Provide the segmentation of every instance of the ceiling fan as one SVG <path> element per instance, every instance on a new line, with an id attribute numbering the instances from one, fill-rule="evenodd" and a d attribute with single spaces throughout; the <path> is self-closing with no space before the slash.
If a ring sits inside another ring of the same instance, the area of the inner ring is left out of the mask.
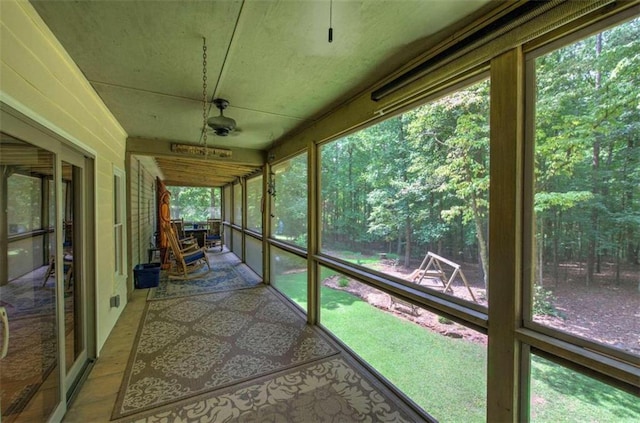
<path id="1" fill-rule="evenodd" d="M 227 117 L 223 115 L 223 110 L 227 108 L 229 104 L 229 100 L 217 98 L 212 101 L 215 106 L 221 113 L 217 116 L 212 117 L 207 120 L 207 124 L 213 131 L 217 136 L 227 136 L 231 133 L 239 130 L 234 119 Z"/>

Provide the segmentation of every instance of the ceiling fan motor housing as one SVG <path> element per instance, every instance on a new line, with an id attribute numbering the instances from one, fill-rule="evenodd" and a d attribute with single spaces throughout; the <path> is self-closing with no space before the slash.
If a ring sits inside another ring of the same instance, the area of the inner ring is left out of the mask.
<path id="1" fill-rule="evenodd" d="M 229 104 L 228 100 L 222 99 L 214 99 L 213 104 L 221 111 L 219 116 L 212 117 L 207 120 L 207 125 L 213 129 L 214 133 L 218 136 L 227 136 L 230 132 L 234 130 L 236 126 L 235 120 L 224 116 L 222 111 L 227 108 Z"/>
<path id="2" fill-rule="evenodd" d="M 228 128 L 218 127 L 219 128 L 214 128 L 214 133 L 218 136 L 226 136 L 228 135 L 230 131 Z"/>

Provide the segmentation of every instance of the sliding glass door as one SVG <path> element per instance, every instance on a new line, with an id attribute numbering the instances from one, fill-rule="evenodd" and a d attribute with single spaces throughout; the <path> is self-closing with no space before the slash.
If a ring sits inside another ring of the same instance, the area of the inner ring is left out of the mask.
<path id="1" fill-rule="evenodd" d="M 61 175 L 62 201 L 60 213 L 62 217 L 62 231 L 57 250 L 61 252 L 64 269 L 61 282 L 63 293 L 63 307 L 64 312 L 63 325 L 65 382 L 68 391 L 77 380 L 87 361 L 86 288 L 84 273 L 85 268 L 84 263 L 85 238 L 83 229 L 85 220 L 84 209 L 84 194 L 85 180 L 84 157 L 72 151 L 62 150 Z"/>
<path id="2" fill-rule="evenodd" d="M 92 251 L 86 229 L 89 220 L 91 161 L 72 149 L 58 143 L 44 143 L 36 135 L 33 143 L 0 131 L 0 309 L 2 358 L 0 362 L 0 419 L 2 423 L 44 421 L 61 416 L 70 397 L 88 362 L 90 342 L 93 334 L 89 330 L 92 310 L 89 299 L 94 295 L 87 281 L 88 258 Z"/>
<path id="3" fill-rule="evenodd" d="M 55 154 L 1 133 L 0 146 L 0 171 L 1 175 L 0 204 L 0 252 L 0 311 L 2 315 L 3 357 L 0 361 L 1 416 L 3 422 L 26 421 L 46 421 L 60 402 L 59 340 L 58 333 L 57 303 L 59 292 L 57 285 L 56 252 L 55 197 Z"/>

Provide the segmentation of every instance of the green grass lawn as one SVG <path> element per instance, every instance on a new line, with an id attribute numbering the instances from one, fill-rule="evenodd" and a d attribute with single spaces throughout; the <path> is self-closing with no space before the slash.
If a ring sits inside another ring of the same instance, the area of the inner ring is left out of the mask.
<path id="1" fill-rule="evenodd" d="M 558 365 L 542 358 L 534 356 L 532 367 L 531 398 L 531 422 L 616 422 L 640 422 L 640 399 L 616 389 L 608 385 Z"/>
<path id="2" fill-rule="evenodd" d="M 333 251 L 332 254 L 348 262 L 376 270 L 380 270 L 382 264 L 379 256 L 375 255 L 364 255 L 360 252 L 342 251 Z M 394 255 L 389 255 L 389 257 L 397 257 Z"/>
<path id="3" fill-rule="evenodd" d="M 445 337 L 372 306 L 352 294 L 321 286 L 321 323 L 420 406 L 436 418 L 444 422 L 485 422 L 486 396 L 486 350 L 484 346 L 457 339 Z M 640 422 L 640 406 L 636 397 L 570 370 L 534 356 L 532 366 L 532 391 L 531 422 Z M 293 273 L 277 277 L 276 287 L 306 310 L 306 273 Z M 322 279 L 336 273 L 323 269 Z"/>

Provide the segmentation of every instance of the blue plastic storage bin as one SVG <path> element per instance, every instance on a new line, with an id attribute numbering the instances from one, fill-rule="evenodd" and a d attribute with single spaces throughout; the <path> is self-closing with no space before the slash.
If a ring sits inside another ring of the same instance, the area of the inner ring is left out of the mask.
<path id="1" fill-rule="evenodd" d="M 135 288 L 139 289 L 143 289 L 148 288 L 157 287 L 159 283 L 160 263 L 150 263 L 148 264 L 139 264 L 134 267 L 134 274 Z"/>

